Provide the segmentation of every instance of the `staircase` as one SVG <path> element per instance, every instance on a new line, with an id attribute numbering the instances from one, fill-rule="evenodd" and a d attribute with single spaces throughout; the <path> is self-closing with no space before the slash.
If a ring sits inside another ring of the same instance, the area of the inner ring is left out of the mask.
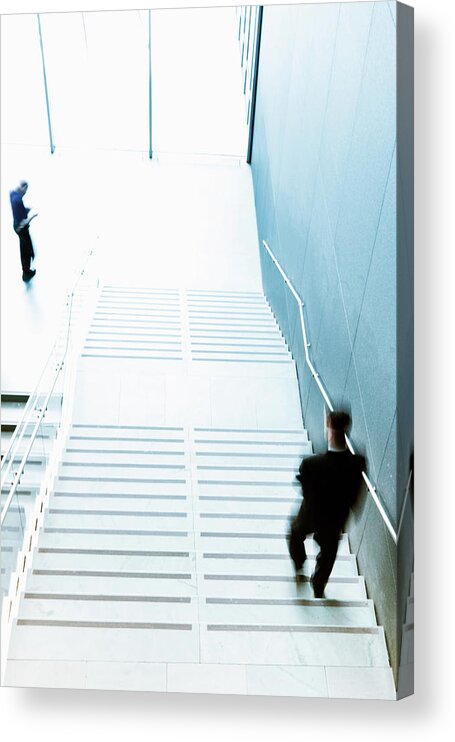
<path id="1" fill-rule="evenodd" d="M 323 600 L 314 598 L 309 581 L 318 546 L 307 538 L 306 582 L 296 585 L 285 539 L 290 514 L 296 511 L 302 498 L 294 480 L 302 456 L 313 454 L 310 440 L 296 414 L 289 425 L 282 424 L 299 399 L 294 363 L 263 295 L 231 292 L 171 291 L 104 287 L 80 361 L 80 376 L 85 378 L 83 412 L 75 414 L 12 631 L 6 673 L 6 685 L 328 697 L 396 698 L 382 627 L 378 626 L 346 534 L 340 538 L 338 556 Z M 107 372 L 159 389 L 166 397 L 152 420 L 139 409 L 131 424 L 132 409 L 118 411 L 116 422 L 90 418 L 89 385 L 93 383 L 93 405 L 98 401 Z M 189 398 L 196 387 L 202 399 Z"/>

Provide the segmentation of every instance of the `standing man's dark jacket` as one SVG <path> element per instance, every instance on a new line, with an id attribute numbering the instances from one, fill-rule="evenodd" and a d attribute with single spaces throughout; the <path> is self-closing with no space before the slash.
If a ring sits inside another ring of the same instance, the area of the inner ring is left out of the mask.
<path id="1" fill-rule="evenodd" d="M 25 219 L 27 219 L 30 210 L 24 206 L 23 201 L 22 194 L 16 190 L 10 191 L 10 199 L 13 215 L 13 224 L 15 231 L 17 231 L 21 222 Z"/>
<path id="2" fill-rule="evenodd" d="M 356 501 L 362 482 L 362 472 L 365 468 L 365 460 L 363 456 L 353 455 L 347 449 L 343 451 L 334 451 L 330 450 L 324 454 L 304 458 L 300 466 L 298 478 L 302 486 L 304 500 L 299 514 L 298 519 L 304 518 L 306 532 L 331 531 L 341 531 L 348 516 L 350 509 Z"/>

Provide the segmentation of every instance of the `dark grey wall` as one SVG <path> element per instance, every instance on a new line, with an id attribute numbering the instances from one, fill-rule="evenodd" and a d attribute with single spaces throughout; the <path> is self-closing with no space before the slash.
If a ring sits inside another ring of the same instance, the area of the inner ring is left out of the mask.
<path id="1" fill-rule="evenodd" d="M 410 290 L 405 294 L 406 320 L 397 327 L 397 283 L 404 269 L 408 278 L 412 275 L 411 201 L 402 200 L 413 174 L 409 167 L 410 149 L 403 135 L 397 152 L 397 114 L 403 128 L 409 124 L 409 106 L 397 107 L 397 24 L 407 24 L 408 39 L 412 39 L 412 14 L 399 9 L 395 1 L 264 7 L 253 146 L 252 163 L 264 288 L 297 361 L 303 416 L 317 451 L 324 449 L 322 398 L 306 367 L 296 303 L 261 244 L 266 240 L 304 301 L 312 359 L 334 403 L 350 405 L 353 419 L 352 439 L 356 448 L 367 455 L 369 472 L 392 523 L 397 526 L 405 489 L 411 445 L 409 408 L 412 389 L 405 390 L 411 363 L 402 366 L 402 405 L 398 407 L 397 380 L 397 351 L 409 355 Z M 395 667 L 398 649 L 396 604 L 397 582 L 397 550 L 371 498 L 366 495 L 350 525 L 351 540 L 381 622 L 385 627 L 392 660 Z M 402 80 L 409 76 L 409 45 L 400 58 Z M 403 215 L 398 221 L 397 200 Z"/>

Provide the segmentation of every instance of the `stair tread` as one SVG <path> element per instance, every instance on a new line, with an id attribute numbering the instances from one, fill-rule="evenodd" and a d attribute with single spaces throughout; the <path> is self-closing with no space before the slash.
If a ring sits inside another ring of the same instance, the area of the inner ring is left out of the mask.
<path id="1" fill-rule="evenodd" d="M 274 632 L 267 627 L 264 631 L 230 630 L 216 624 L 200 625 L 184 624 L 179 629 L 170 624 L 168 629 L 160 630 L 158 626 L 147 628 L 117 628 L 109 626 L 109 631 L 91 627 L 16 625 L 11 640 L 9 655 L 11 659 L 64 659 L 94 661 L 134 661 L 151 662 L 155 661 L 232 662 L 240 664 L 328 664 L 336 666 L 366 666 L 387 667 L 388 663 L 383 635 L 379 628 L 376 633 L 354 631 L 350 633 L 333 631 L 323 632 L 319 630 L 313 632 L 281 630 Z"/>

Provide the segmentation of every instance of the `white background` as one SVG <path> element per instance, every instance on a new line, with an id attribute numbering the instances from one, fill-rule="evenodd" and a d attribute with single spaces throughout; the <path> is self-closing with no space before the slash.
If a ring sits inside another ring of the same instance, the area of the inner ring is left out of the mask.
<path id="1" fill-rule="evenodd" d="M 415 58 L 416 90 L 415 122 L 416 306 L 416 534 L 417 538 L 416 575 L 417 618 L 416 623 L 416 696 L 399 703 L 211 696 L 198 696 L 17 689 L 0 688 L 0 732 L 3 740 L 65 740 L 82 742 L 100 738 L 115 742 L 126 739 L 201 740 L 235 740 L 258 739 L 264 742 L 285 738 L 315 738 L 320 742 L 340 738 L 352 740 L 429 740 L 437 742 L 453 739 L 454 715 L 454 588 L 453 569 L 454 474 L 451 464 L 454 457 L 455 414 L 453 389 L 455 381 L 453 310 L 455 267 L 454 253 L 455 169 L 454 159 L 455 101 L 454 89 L 455 3 L 451 0 L 414 0 L 416 53 Z M 93 4 L 79 0 L 0 0 L 0 12 L 24 12 L 148 7 L 139 0 L 95 0 Z M 154 0 L 151 7 L 183 7 L 210 4 L 193 0 Z M 211 5 L 228 5 L 227 0 L 212 0 Z"/>

